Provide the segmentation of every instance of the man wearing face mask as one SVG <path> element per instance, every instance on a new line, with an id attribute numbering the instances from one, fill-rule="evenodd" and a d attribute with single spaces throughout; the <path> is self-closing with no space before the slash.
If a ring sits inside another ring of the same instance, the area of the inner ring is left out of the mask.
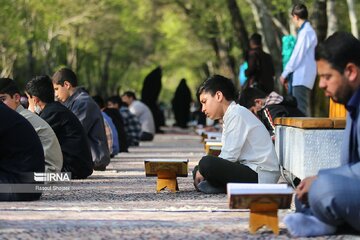
<path id="1" fill-rule="evenodd" d="M 45 172 L 60 172 L 62 168 L 63 162 L 63 157 L 58 139 L 53 130 L 46 121 L 45 121 L 40 117 L 32 112 L 24 108 L 21 104 L 20 99 L 21 97 L 20 92 L 16 84 L 12 79 L 8 78 L 0 78 L 0 100 L 6 104 L 10 108 L 14 110 L 20 114 L 28 120 L 31 124 L 35 130 L 42 144 L 43 149 L 45 158 Z"/>

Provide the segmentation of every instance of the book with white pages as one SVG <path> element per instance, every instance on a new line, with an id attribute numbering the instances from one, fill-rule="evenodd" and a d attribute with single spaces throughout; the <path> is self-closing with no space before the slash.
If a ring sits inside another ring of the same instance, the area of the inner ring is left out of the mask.
<path id="1" fill-rule="evenodd" d="M 292 200 L 292 196 L 294 191 L 292 187 L 291 187 L 286 184 L 259 184 L 227 183 L 227 191 L 229 202 L 230 208 L 239 209 L 249 209 L 252 203 L 276 203 L 279 209 L 285 209 L 289 208 Z"/>

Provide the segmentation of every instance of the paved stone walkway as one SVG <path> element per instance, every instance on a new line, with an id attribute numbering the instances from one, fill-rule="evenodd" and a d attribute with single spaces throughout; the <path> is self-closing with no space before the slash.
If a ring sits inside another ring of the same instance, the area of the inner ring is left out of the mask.
<path id="1" fill-rule="evenodd" d="M 144 172 L 144 158 L 186 158 L 190 160 L 189 167 L 190 171 L 204 153 L 203 146 L 200 142 L 200 137 L 178 130 L 179 131 L 155 136 L 154 142 L 142 143 L 140 147 L 130 149 L 130 153 L 122 153 L 115 157 L 106 171 L 102 172 L 95 172 L 89 179 L 74 181 L 71 191 L 57 191 L 45 192 L 41 200 L 33 202 L 0 202 L 0 239 L 286 239 L 291 238 L 281 221 L 284 215 L 292 210 L 279 210 L 281 232 L 279 236 L 273 235 L 271 231 L 264 229 L 260 230 L 255 236 L 248 233 L 248 220 L 249 212 L 245 210 L 228 210 L 227 195 L 223 194 L 213 195 L 206 195 L 195 191 L 192 183 L 191 170 L 187 178 L 178 178 L 180 193 L 171 193 L 166 191 L 159 193 L 155 192 L 156 178 L 146 178 Z M 357 239 L 356 236 L 344 235 L 316 239 Z"/>

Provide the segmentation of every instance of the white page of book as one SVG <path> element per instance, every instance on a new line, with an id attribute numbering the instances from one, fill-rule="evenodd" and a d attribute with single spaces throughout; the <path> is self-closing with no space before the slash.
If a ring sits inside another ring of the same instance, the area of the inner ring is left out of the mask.
<path id="1" fill-rule="evenodd" d="M 286 184 L 252 184 L 232 183 L 228 183 L 227 186 L 228 194 L 232 195 L 235 194 L 291 194 L 293 193 L 293 189 L 289 186 Z"/>

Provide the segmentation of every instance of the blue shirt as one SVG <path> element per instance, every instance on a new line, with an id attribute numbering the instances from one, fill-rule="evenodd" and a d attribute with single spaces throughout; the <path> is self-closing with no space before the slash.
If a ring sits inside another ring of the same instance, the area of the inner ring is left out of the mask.
<path id="1" fill-rule="evenodd" d="M 102 114 L 105 120 L 109 125 L 111 129 L 112 135 L 113 144 L 112 147 L 112 154 L 117 155 L 115 154 L 119 153 L 120 146 L 119 143 L 117 130 L 111 118 L 104 112 L 102 112 Z"/>
<path id="2" fill-rule="evenodd" d="M 360 161 L 358 150 L 357 131 L 358 122 L 359 120 L 358 115 L 360 100 L 360 87 L 350 99 L 346 105 L 346 109 L 348 110 L 349 114 L 350 117 L 352 121 L 351 125 L 350 136 L 349 153 L 350 161 L 351 163 L 355 163 Z"/>
<path id="3" fill-rule="evenodd" d="M 313 89 L 317 73 L 316 63 L 315 58 L 315 48 L 317 44 L 317 37 L 315 32 L 310 23 L 306 21 L 299 29 L 297 38 L 295 46 L 292 52 L 291 56 L 284 69 L 281 75 L 284 79 L 291 73 L 293 73 L 292 86 L 304 86 L 310 89 Z"/>

